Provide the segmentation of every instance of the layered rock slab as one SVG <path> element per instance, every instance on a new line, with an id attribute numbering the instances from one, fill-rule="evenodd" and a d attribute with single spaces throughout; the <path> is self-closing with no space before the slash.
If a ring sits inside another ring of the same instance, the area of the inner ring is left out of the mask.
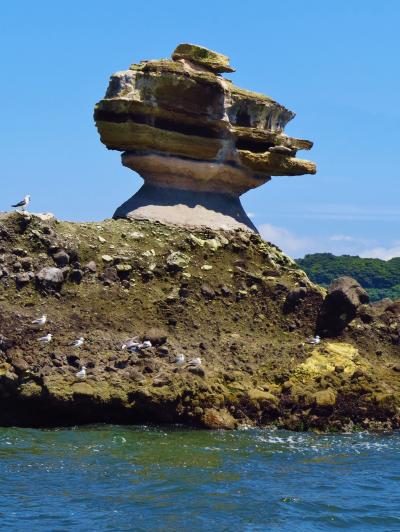
<path id="1" fill-rule="evenodd" d="M 236 203 L 241 194 L 270 180 L 270 175 L 299 175 L 316 172 L 314 163 L 296 158 L 299 149 L 311 149 L 311 141 L 287 137 L 283 131 L 287 123 L 295 114 L 267 96 L 242 89 L 220 76 L 220 72 L 232 71 L 227 57 L 199 46 L 184 44 L 177 47 L 170 60 L 144 61 L 112 76 L 105 98 L 96 105 L 94 116 L 101 140 L 110 149 L 123 151 L 122 160 L 124 165 L 136 171 L 143 177 L 145 184 L 158 188 L 160 193 L 155 199 L 151 210 L 146 203 L 128 212 L 123 207 L 117 210 L 114 216 L 143 217 L 166 220 L 173 211 L 163 209 L 163 197 L 166 189 L 194 192 L 190 197 L 193 203 L 197 192 L 200 206 L 204 205 L 204 192 L 232 197 L 222 203 Z M 196 224 L 197 212 L 196 207 L 185 205 L 192 213 L 192 223 Z M 198 221 L 199 225 L 214 226 L 216 218 L 212 215 L 213 221 L 207 222 L 207 218 Z M 243 227 L 233 216 L 228 225 L 232 228 Z M 253 230 L 253 225 L 244 220 L 244 225 Z M 134 203 L 146 195 L 142 191 Z M 161 217 L 155 217 L 155 211 L 159 212 Z M 186 194 L 178 194 L 181 199 Z"/>

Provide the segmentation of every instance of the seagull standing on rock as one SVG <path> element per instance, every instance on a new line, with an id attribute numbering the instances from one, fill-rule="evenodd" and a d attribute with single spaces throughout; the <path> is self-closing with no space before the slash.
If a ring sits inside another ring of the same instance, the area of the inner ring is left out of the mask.
<path id="1" fill-rule="evenodd" d="M 82 337 L 80 337 L 80 338 L 74 341 L 71 345 L 74 347 L 78 348 L 82 346 L 84 342 L 84 338 Z"/>
<path id="2" fill-rule="evenodd" d="M 136 337 L 126 341 L 121 347 L 121 350 L 125 350 L 126 349 L 129 351 L 135 351 L 139 348 L 140 344 L 137 340 L 137 337 Z"/>
<path id="3" fill-rule="evenodd" d="M 200 357 L 195 357 L 197 358 L 194 358 L 188 362 L 188 366 L 196 367 L 200 367 L 202 365 L 202 361 Z"/>
<path id="4" fill-rule="evenodd" d="M 41 317 L 36 319 L 31 322 L 33 325 L 42 326 L 47 322 L 47 317 L 44 313 Z"/>
<path id="5" fill-rule="evenodd" d="M 82 366 L 81 370 L 76 373 L 76 377 L 82 380 L 84 380 L 86 377 L 86 367 L 84 366 Z"/>
<path id="6" fill-rule="evenodd" d="M 183 354 L 179 354 L 176 356 L 175 363 L 179 366 L 180 366 L 184 364 L 185 360 L 185 355 Z"/>
<path id="7" fill-rule="evenodd" d="M 21 208 L 22 211 L 25 211 L 28 206 L 29 205 L 31 196 L 30 195 L 26 195 L 23 200 L 14 205 L 11 206 L 14 208 Z"/>
<path id="8" fill-rule="evenodd" d="M 321 341 L 321 339 L 319 335 L 316 335 L 315 337 L 307 339 L 307 343 L 314 345 L 316 345 L 320 343 Z"/>
<path id="9" fill-rule="evenodd" d="M 143 342 L 139 347 L 144 349 L 152 347 L 152 345 L 151 341 L 147 340 Z"/>
<path id="10" fill-rule="evenodd" d="M 51 335 L 50 333 L 45 336 L 38 339 L 38 341 L 44 344 L 51 342 L 52 338 L 52 333 Z"/>

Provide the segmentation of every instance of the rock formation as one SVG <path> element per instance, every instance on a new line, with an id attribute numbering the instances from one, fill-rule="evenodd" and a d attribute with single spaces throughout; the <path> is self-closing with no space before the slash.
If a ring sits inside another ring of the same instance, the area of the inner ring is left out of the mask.
<path id="1" fill-rule="evenodd" d="M 195 45 L 181 44 L 175 49 L 171 60 L 159 60 L 143 61 L 113 75 L 104 99 L 96 105 L 94 116 L 101 140 L 109 149 L 122 151 L 122 164 L 139 173 L 145 181 L 140 191 L 118 208 L 114 218 L 151 219 L 180 225 L 230 229 L 237 228 L 255 229 L 240 204 L 239 196 L 250 189 L 260 186 L 270 180 L 272 176 L 312 174 L 317 171 L 314 163 L 296 158 L 297 151 L 312 148 L 312 142 L 286 136 L 283 132 L 286 125 L 295 115 L 283 106 L 267 96 L 239 88 L 219 74 L 233 71 L 226 56 Z"/>
<path id="2" fill-rule="evenodd" d="M 141 220 L 107 220 L 102 222 L 74 223 L 42 219 L 34 215 L 15 213 L 0 215 L 0 425 L 54 426 L 105 421 L 115 423 L 175 423 L 213 428 L 232 428 L 238 424 L 281 427 L 290 429 L 347 430 L 353 426 L 378 429 L 400 428 L 400 366 L 399 361 L 400 301 L 369 305 L 360 287 L 347 277 L 335 283 L 324 302 L 325 290 L 313 284 L 299 268 L 274 246 L 247 231 L 193 230 Z M 346 311 L 345 328 L 314 346 L 305 340 L 316 333 L 316 325 L 327 309 L 330 325 Z M 129 339 L 150 340 L 152 347 L 130 351 L 121 347 Z M 203 367 L 177 366 L 176 355 L 184 354 L 187 361 L 200 356 Z M 82 335 L 86 341 L 80 349 L 71 351 L 71 342 Z M 39 329 L 31 321 L 45 313 L 49 320 Z M 82 366 L 87 367 L 87 378 L 82 382 L 75 375 Z M 53 341 L 43 346 L 37 339 L 51 332 Z"/>
<path id="3" fill-rule="evenodd" d="M 329 287 L 327 296 L 321 309 L 317 325 L 318 332 L 323 336 L 338 336 L 345 328 L 356 316 L 359 306 L 369 303 L 369 298 L 368 294 L 357 281 L 348 276 L 343 276 L 333 281 Z"/>

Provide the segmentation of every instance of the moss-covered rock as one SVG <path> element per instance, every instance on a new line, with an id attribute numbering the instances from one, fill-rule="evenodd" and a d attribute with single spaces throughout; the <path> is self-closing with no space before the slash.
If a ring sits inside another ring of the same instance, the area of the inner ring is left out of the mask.
<path id="1" fill-rule="evenodd" d="M 292 429 L 339 430 L 349 426 L 395 428 L 399 426 L 400 373 L 396 370 L 398 363 L 398 345 L 391 341 L 396 314 L 385 322 L 360 325 L 357 317 L 336 340 L 324 340 L 316 346 L 307 343 L 306 338 L 313 336 L 325 291 L 310 282 L 305 274 L 275 246 L 248 232 L 203 229 L 191 230 L 143 221 L 109 220 L 91 223 L 71 223 L 14 213 L 0 215 L 1 268 L 10 272 L 0 278 L 0 424 L 38 426 L 96 422 L 145 423 L 181 423 L 212 428 L 231 428 L 239 424 L 263 426 L 269 424 Z M 14 280 L 21 258 L 28 257 L 27 265 L 35 271 L 54 266 L 53 254 L 62 248 L 73 259 L 62 269 L 64 281 L 58 291 L 45 290 L 33 283 L 18 289 Z M 69 275 L 78 261 L 82 266 L 83 277 L 78 285 Z M 289 294 L 303 287 L 302 296 L 288 309 L 285 304 Z M 38 328 L 30 322 L 44 313 L 49 317 L 45 327 Z M 86 338 L 82 348 L 71 351 L 71 342 L 82 335 Z M 37 338 L 48 333 L 54 334 L 52 342 L 42 347 Z M 87 379 L 79 381 L 75 374 L 82 365 L 87 366 Z M 201 367 L 186 365 L 194 358 L 201 358 Z M 177 354 L 184 354 L 185 364 L 176 364 Z M 134 348 L 122 348 L 130 339 L 137 344 Z"/>
<path id="2" fill-rule="evenodd" d="M 192 44 L 179 44 L 174 51 L 172 55 L 173 60 L 185 59 L 202 66 L 216 73 L 229 72 L 233 72 L 236 70 L 229 65 L 229 58 L 222 54 L 215 52 L 204 47 Z"/>

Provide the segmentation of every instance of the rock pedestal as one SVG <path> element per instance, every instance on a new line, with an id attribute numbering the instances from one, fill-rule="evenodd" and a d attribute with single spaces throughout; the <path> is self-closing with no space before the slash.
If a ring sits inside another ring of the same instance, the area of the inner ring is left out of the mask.
<path id="1" fill-rule="evenodd" d="M 122 163 L 142 176 L 145 183 L 138 193 L 117 209 L 114 217 L 145 218 L 180 225 L 255 229 L 241 207 L 239 197 L 246 191 L 266 183 L 274 175 L 299 175 L 317 172 L 312 162 L 296 158 L 297 150 L 312 148 L 312 142 L 286 136 L 283 132 L 285 125 L 294 117 L 293 113 L 267 96 L 238 88 L 230 81 L 221 77 L 220 73 L 233 71 L 226 56 L 195 45 L 183 44 L 177 47 L 170 60 L 144 61 L 112 76 L 105 98 L 96 105 L 94 116 L 101 140 L 110 149 L 122 151 Z"/>

